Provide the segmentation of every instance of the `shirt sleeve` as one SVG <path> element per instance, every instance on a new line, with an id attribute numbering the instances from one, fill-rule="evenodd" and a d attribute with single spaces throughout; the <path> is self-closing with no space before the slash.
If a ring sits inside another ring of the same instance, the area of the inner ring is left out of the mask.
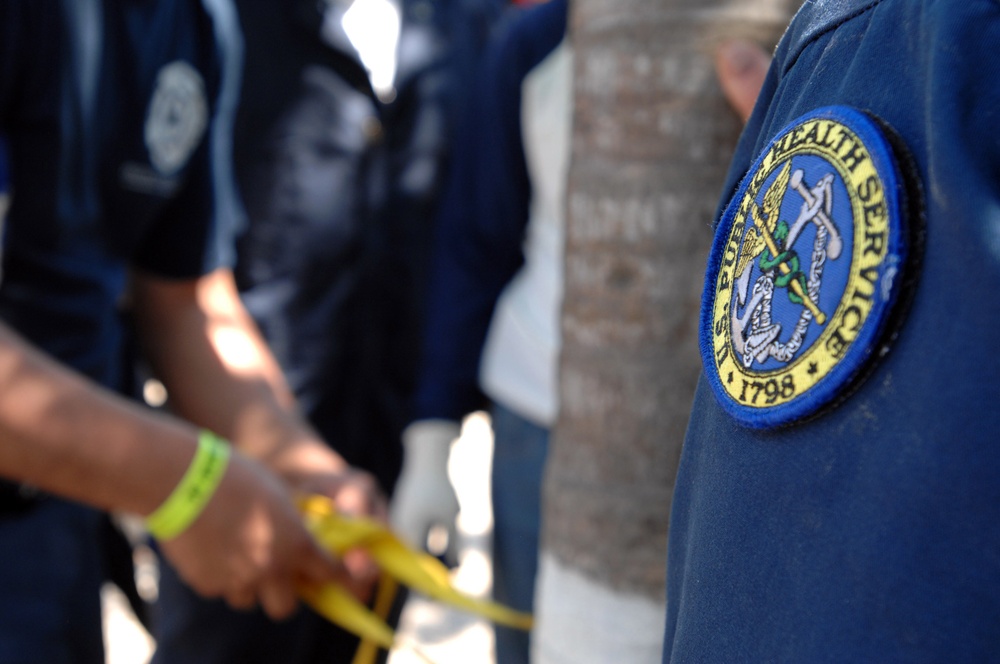
<path id="1" fill-rule="evenodd" d="M 521 87 L 524 77 L 560 43 L 565 32 L 566 2 L 555 0 L 535 8 L 515 11 L 508 22 L 502 24 L 486 49 L 472 93 L 474 97 L 461 121 L 451 174 L 438 222 L 437 242 L 431 279 L 421 376 L 416 399 L 417 419 L 437 417 L 456 419 L 480 406 L 484 400 L 477 386 L 482 349 L 496 302 L 503 289 L 523 263 L 522 249 L 528 217 L 531 191 L 520 125 Z"/>
<path id="2" fill-rule="evenodd" d="M 223 267 L 231 268 L 235 262 L 234 238 L 243 223 L 244 213 L 237 194 L 232 171 L 232 132 L 242 66 L 242 38 L 233 9 L 228 3 L 207 0 L 203 3 L 209 15 L 192 28 L 197 31 L 196 38 L 206 45 L 202 73 L 210 101 L 211 115 L 210 122 L 201 143 L 191 157 L 184 183 L 147 234 L 134 259 L 140 268 L 168 278 L 193 278 Z"/>

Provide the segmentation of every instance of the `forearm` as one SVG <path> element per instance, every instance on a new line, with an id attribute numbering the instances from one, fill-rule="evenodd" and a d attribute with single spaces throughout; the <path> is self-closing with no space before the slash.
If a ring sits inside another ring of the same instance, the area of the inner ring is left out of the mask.
<path id="1" fill-rule="evenodd" d="M 130 403 L 52 361 L 0 323 L 0 475 L 31 484 L 48 491 L 104 509 L 149 514 L 168 495 L 189 464 L 195 448 L 197 432 L 193 427 L 164 417 Z"/>
<path id="2" fill-rule="evenodd" d="M 157 376 L 167 386 L 172 412 L 227 437 L 245 453 L 269 465 L 286 476 L 294 476 L 299 468 L 339 472 L 346 467 L 341 458 L 326 447 L 302 417 L 296 414 L 293 397 L 274 358 L 246 311 L 240 303 L 229 271 L 219 271 L 195 281 L 174 283 L 148 278 L 137 279 L 135 297 L 139 324 L 147 355 Z"/>

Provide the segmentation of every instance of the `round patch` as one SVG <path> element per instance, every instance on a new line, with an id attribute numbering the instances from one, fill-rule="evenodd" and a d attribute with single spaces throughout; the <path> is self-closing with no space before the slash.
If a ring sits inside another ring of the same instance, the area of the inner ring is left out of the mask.
<path id="1" fill-rule="evenodd" d="M 887 136 L 872 118 L 847 107 L 826 107 L 797 119 L 776 137 L 751 167 L 719 223 L 709 263 L 702 309 L 700 343 L 707 376 L 723 408 L 744 425 L 755 428 L 777 427 L 805 418 L 845 396 L 880 348 L 902 284 L 900 274 L 909 250 L 901 197 L 902 180 Z"/>
<path id="2" fill-rule="evenodd" d="M 145 129 L 145 139 L 151 163 L 160 174 L 173 175 L 184 166 L 200 142 L 208 124 L 208 107 L 203 79 L 198 71 L 184 61 L 175 61 L 164 66 L 158 73 L 155 92 L 150 103 Z"/>

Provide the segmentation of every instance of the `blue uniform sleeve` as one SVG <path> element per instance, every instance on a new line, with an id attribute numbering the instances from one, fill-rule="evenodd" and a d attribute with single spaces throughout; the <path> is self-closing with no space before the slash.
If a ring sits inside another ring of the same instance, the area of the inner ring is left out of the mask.
<path id="1" fill-rule="evenodd" d="M 979 661 L 994 656 L 993 630 L 1000 614 L 997 512 L 1000 465 L 990 451 L 998 426 L 995 338 L 1000 309 L 994 286 L 1000 279 L 1000 147 L 994 133 L 1000 110 L 999 66 L 1000 4 L 994 0 L 814 0 L 804 4 L 779 47 L 769 79 L 734 160 L 725 200 L 755 158 L 790 122 L 820 107 L 847 106 L 877 118 L 892 141 L 911 204 L 902 216 L 915 231 L 914 283 L 906 283 L 913 299 L 890 348 L 865 382 L 841 393 L 843 400 L 811 420 L 764 432 L 743 427 L 721 407 L 705 379 L 694 400 L 675 489 L 670 525 L 664 661 L 872 661 Z M 851 574 L 829 574 L 849 558 Z"/>
<path id="2" fill-rule="evenodd" d="M 235 261 L 234 239 L 243 217 L 232 176 L 232 131 L 242 63 L 242 40 L 232 7 L 223 1 L 204 0 L 192 4 L 203 6 L 205 11 L 197 13 L 192 26 L 192 38 L 200 43 L 202 68 L 211 110 L 211 120 L 202 142 L 192 156 L 183 187 L 164 209 L 158 220 L 148 231 L 134 258 L 135 265 L 159 275 L 174 278 L 193 278 L 222 267 L 232 267 Z"/>
<path id="3" fill-rule="evenodd" d="M 484 402 L 478 388 L 478 370 L 482 348 L 496 302 L 502 290 L 523 263 L 522 248 L 531 192 L 522 142 L 520 116 L 522 79 L 559 44 L 565 33 L 567 2 L 555 0 L 535 8 L 516 11 L 501 25 L 487 47 L 465 116 L 461 119 L 450 178 L 438 222 L 437 243 L 432 269 L 421 376 L 415 407 L 416 417 L 458 419 Z"/>

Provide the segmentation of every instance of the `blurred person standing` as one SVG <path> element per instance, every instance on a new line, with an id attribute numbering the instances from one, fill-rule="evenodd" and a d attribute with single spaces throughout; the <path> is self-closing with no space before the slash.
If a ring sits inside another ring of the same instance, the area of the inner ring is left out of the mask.
<path id="1" fill-rule="evenodd" d="M 556 378 L 561 294 L 564 199 L 572 108 L 572 54 L 565 40 L 568 0 L 553 0 L 536 7 L 517 9 L 496 32 L 485 54 L 442 211 L 435 256 L 415 421 L 404 431 L 405 458 L 403 474 L 392 507 L 392 524 L 412 541 L 422 544 L 432 526 L 452 527 L 459 508 L 447 475 L 448 454 L 463 416 L 489 403 L 494 440 L 491 476 L 493 512 L 493 596 L 499 602 L 530 613 L 533 603 L 540 523 L 540 490 L 550 428 L 558 410 Z M 523 631 L 496 627 L 496 658 L 500 664 L 528 662 L 530 636 Z"/>
<path id="2" fill-rule="evenodd" d="M 256 457 L 296 488 L 326 493 L 343 505 L 381 515 L 383 509 L 371 477 L 355 473 L 298 417 L 282 377 L 239 302 L 228 266 L 231 254 L 214 209 L 217 179 L 224 169 L 210 137 L 225 120 L 217 111 L 222 78 L 213 19 L 199 1 L 4 0 L 0 5 L 0 131 L 7 142 L 12 199 L 4 230 L 0 323 L 0 474 L 13 480 L 0 485 L 0 662 L 104 662 L 99 591 L 103 578 L 100 508 L 142 513 L 164 551 L 196 590 L 242 608 L 260 604 L 276 619 L 294 610 L 296 583 L 332 579 L 337 570 L 306 534 L 285 486 L 246 456 Z M 113 394 L 122 387 L 122 306 L 130 302 L 149 360 L 171 391 L 175 416 L 151 412 Z"/>
<path id="3" fill-rule="evenodd" d="M 244 56 L 234 135 L 235 172 L 245 221 L 237 236 L 236 279 L 244 302 L 284 370 L 303 414 L 349 462 L 370 471 L 387 494 L 393 492 L 401 461 L 400 432 L 410 419 L 435 211 L 447 160 L 452 149 L 456 109 L 464 100 L 473 65 L 499 8 L 500 0 L 385 0 L 329 1 L 234 0 L 243 39 Z M 201 601 L 168 568 L 164 570 L 156 626 L 156 664 L 346 662 L 353 658 L 359 641 L 307 609 L 285 623 L 273 623 L 262 613 L 235 613 L 222 603 Z"/>

